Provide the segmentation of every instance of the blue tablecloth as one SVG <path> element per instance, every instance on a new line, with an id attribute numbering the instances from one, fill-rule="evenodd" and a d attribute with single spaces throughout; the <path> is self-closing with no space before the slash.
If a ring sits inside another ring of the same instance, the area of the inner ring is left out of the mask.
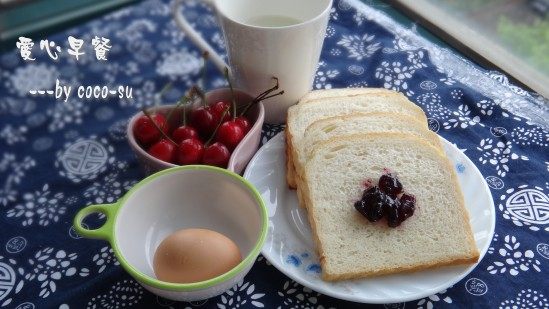
<path id="1" fill-rule="evenodd" d="M 245 280 L 219 297 L 196 303 L 177 303 L 158 298 L 145 290 L 122 270 L 106 242 L 79 238 L 71 226 L 73 215 L 84 205 L 113 202 L 143 176 L 125 140 L 125 127 L 128 117 L 141 107 L 153 104 L 157 100 L 155 94 L 170 80 L 176 86 L 166 94 L 166 101 L 175 101 L 199 76 L 200 61 L 199 52 L 174 25 L 167 2 L 148 0 L 47 38 L 63 47 L 58 61 L 51 60 L 35 40 L 33 52 L 34 61 L 23 61 L 17 48 L 0 55 L 0 308 L 120 308 L 124 307 L 207 308 L 261 307 L 272 308 L 348 308 L 365 306 L 321 295 L 290 280 L 260 256 Z M 449 50 L 437 47 L 409 29 L 404 28 L 373 7 L 353 0 L 339 0 L 334 4 L 314 88 L 357 87 L 384 87 L 403 92 L 428 114 L 431 129 L 457 145 L 478 166 L 491 188 L 496 208 L 497 227 L 489 252 L 473 272 L 454 286 L 429 297 L 404 304 L 395 304 L 385 308 L 412 308 L 453 307 L 548 308 L 549 304 L 549 114 L 545 99 L 509 84 L 505 75 L 484 70 Z M 57 78 L 69 85 L 127 85 L 133 87 L 133 100 L 80 100 L 74 96 L 65 103 L 46 96 L 31 96 L 28 89 L 52 89 Z M 222 53 L 224 43 L 215 18 L 203 4 L 191 1 L 184 12 L 214 47 Z M 108 61 L 97 61 L 90 43 L 95 36 L 109 38 L 112 48 L 107 54 Z M 78 62 L 66 52 L 69 35 L 85 40 L 84 54 Z M 208 87 L 224 86 L 224 78 L 210 65 Z M 281 126 L 265 126 L 263 142 L 280 130 Z"/>

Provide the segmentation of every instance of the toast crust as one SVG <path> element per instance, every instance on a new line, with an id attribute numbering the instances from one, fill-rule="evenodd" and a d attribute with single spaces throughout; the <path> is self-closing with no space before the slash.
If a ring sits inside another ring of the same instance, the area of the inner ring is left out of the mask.
<path id="1" fill-rule="evenodd" d="M 409 273 L 442 267 L 447 266 L 452 266 L 470 264 L 476 263 L 478 260 L 478 256 L 472 257 L 459 258 L 447 261 L 443 261 L 420 265 L 413 265 L 406 267 L 397 267 L 389 269 L 386 269 L 374 272 L 370 272 L 366 271 L 340 275 L 336 274 L 330 274 L 322 272 L 321 278 L 326 281 L 339 281 L 344 280 L 365 278 L 386 275 L 401 273 Z M 323 264 L 321 258 L 321 266 L 324 267 Z"/>
<path id="2" fill-rule="evenodd" d="M 287 124 L 285 130 L 286 152 L 286 179 L 289 189 L 296 189 L 297 186 L 295 178 L 295 174 L 296 172 L 293 160 L 294 151 L 293 148 L 293 136 L 291 132 L 291 122 L 289 121 L 293 116 L 294 110 L 299 108 L 295 105 L 288 109 L 287 116 Z"/>
<path id="3" fill-rule="evenodd" d="M 287 184 L 290 189 L 294 190 L 296 189 L 295 178 L 295 169 L 293 163 L 291 147 L 291 139 L 288 128 L 287 127 L 284 131 L 285 139 L 285 146 L 286 164 L 286 178 Z"/>
<path id="4" fill-rule="evenodd" d="M 457 191 L 457 202 L 463 222 L 467 224 L 466 232 L 467 244 L 467 252 L 460 256 L 451 257 L 447 259 L 422 263 L 389 268 L 383 268 L 372 271 L 358 271 L 346 273 L 331 273 L 327 270 L 326 261 L 326 255 L 324 251 L 322 243 L 318 234 L 318 223 L 315 218 L 313 209 L 314 205 L 311 196 L 309 183 L 304 182 L 297 188 L 300 190 L 302 201 L 306 206 L 308 210 L 308 218 L 312 229 L 313 237 L 319 258 L 322 270 L 322 279 L 328 281 L 333 281 L 362 278 L 375 276 L 418 271 L 444 266 L 470 264 L 477 262 L 480 255 L 473 236 L 470 224 L 468 211 L 465 206 L 463 195 L 455 172 L 447 157 L 439 154 L 439 158 L 444 165 L 450 172 L 450 180 Z M 353 134 L 332 139 L 327 141 L 321 142 L 313 154 L 314 157 L 320 145 L 329 145 L 341 142 L 361 140 L 366 136 L 373 138 L 396 138 L 412 140 L 416 143 L 420 144 L 424 147 L 430 147 L 438 153 L 438 149 L 425 141 L 412 135 L 404 133 L 369 133 L 367 134 Z M 307 172 L 304 177 L 308 178 Z"/>

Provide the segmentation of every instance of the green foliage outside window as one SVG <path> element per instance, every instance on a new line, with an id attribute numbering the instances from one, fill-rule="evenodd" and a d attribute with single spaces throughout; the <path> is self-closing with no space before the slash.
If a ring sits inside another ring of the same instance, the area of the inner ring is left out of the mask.
<path id="1" fill-rule="evenodd" d="M 503 16 L 499 20 L 497 30 L 502 41 L 510 48 L 521 56 L 526 58 L 533 66 L 538 68 L 546 73 L 549 73 L 549 20 L 545 19 L 538 19 L 530 24 L 515 22 Z"/>
<path id="2" fill-rule="evenodd" d="M 457 18 L 463 17 L 465 22 L 468 20 L 469 25 L 476 29 L 481 29 L 485 33 L 486 37 L 496 39 L 510 51 L 530 64 L 535 68 L 546 74 L 549 74 L 549 17 L 543 17 L 533 11 L 527 0 L 430 0 L 431 3 L 443 6 L 451 14 L 455 14 Z"/>
<path id="3" fill-rule="evenodd" d="M 489 8 L 507 1 L 508 0 L 444 0 L 443 3 L 448 7 L 466 13 L 479 11 L 479 10 Z M 439 1 L 431 1 L 433 4 Z"/>

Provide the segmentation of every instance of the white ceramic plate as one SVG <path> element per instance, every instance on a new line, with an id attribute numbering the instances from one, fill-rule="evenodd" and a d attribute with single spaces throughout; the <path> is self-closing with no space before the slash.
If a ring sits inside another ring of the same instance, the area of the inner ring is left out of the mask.
<path id="1" fill-rule="evenodd" d="M 474 269 L 477 264 L 466 266 L 454 266 L 406 274 L 400 274 L 357 280 L 350 280 L 333 283 L 323 281 L 320 277 L 320 265 L 316 254 L 311 232 L 305 211 L 299 207 L 295 191 L 288 189 L 286 181 L 285 152 L 284 135 L 280 133 L 263 146 L 250 162 L 243 176 L 248 179 L 256 186 L 263 198 L 268 209 L 269 221 L 268 235 L 262 253 L 274 266 L 289 277 L 303 285 L 323 294 L 350 301 L 369 303 L 392 303 L 410 301 L 428 296 L 450 287 L 462 279 Z M 493 200 L 489 189 L 479 170 L 458 148 L 441 138 L 447 155 L 455 167 L 470 215 L 474 236 L 482 258 L 485 254 L 493 236 L 495 224 L 495 214 Z"/>

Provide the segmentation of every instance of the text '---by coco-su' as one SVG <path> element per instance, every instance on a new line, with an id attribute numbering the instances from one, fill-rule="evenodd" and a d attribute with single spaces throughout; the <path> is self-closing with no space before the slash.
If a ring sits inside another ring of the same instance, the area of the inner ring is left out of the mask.
<path id="1" fill-rule="evenodd" d="M 129 99 L 133 98 L 132 93 L 132 87 L 120 85 L 118 87 L 110 88 L 106 86 L 90 85 L 86 86 L 82 85 L 77 87 L 69 85 L 61 85 L 59 79 L 56 79 L 55 89 L 40 90 L 32 89 L 28 91 L 32 95 L 45 95 L 54 96 L 56 100 L 61 100 L 65 102 L 75 93 L 79 99 L 107 99 L 111 97 L 124 98 Z"/>

